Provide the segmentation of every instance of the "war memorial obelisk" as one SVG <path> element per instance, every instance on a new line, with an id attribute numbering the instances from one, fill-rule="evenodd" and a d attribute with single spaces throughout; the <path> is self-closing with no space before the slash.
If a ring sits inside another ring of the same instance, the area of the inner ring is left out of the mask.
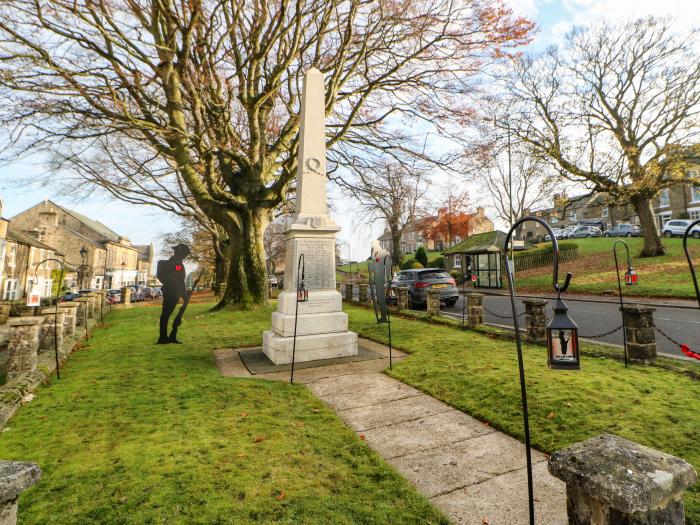
<path id="1" fill-rule="evenodd" d="M 306 73 L 301 108 L 300 136 L 298 150 L 297 186 L 295 214 L 285 233 L 286 246 L 284 288 L 278 298 L 278 310 L 272 314 L 272 329 L 263 333 L 263 353 L 275 364 L 291 364 L 298 277 L 297 261 L 303 252 L 305 263 L 305 287 L 308 291 L 308 302 L 299 302 L 295 361 L 300 362 L 351 356 L 358 354 L 358 338 L 356 333 L 348 331 L 348 315 L 342 311 L 342 297 L 335 287 L 335 237 L 340 229 L 329 216 L 327 208 L 325 130 L 325 94 L 323 73 L 313 67 Z"/>

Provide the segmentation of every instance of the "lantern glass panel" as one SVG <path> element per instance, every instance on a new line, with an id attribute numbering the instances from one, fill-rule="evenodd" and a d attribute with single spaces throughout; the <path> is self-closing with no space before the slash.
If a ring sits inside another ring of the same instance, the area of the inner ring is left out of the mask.
<path id="1" fill-rule="evenodd" d="M 638 276 L 636 271 L 632 269 L 630 269 L 625 275 L 625 281 L 626 285 L 636 285 L 638 281 Z"/>
<path id="2" fill-rule="evenodd" d="M 297 291 L 297 301 L 300 302 L 307 302 L 308 300 L 308 290 L 305 289 L 305 286 L 303 281 Z"/>

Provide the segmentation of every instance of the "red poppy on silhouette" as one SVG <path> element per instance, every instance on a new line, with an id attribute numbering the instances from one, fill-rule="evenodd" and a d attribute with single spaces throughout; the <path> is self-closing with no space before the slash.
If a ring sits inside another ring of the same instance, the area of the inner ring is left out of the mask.
<path id="1" fill-rule="evenodd" d="M 175 271 L 180 271 L 182 270 L 182 266 L 180 265 L 176 265 L 175 269 L 177 270 Z"/>

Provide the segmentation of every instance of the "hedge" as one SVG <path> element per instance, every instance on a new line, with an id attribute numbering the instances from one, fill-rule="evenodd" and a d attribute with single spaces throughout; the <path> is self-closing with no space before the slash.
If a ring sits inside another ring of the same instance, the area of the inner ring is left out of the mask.
<path id="1" fill-rule="evenodd" d="M 546 245 L 530 250 L 513 253 L 514 266 L 516 271 L 545 266 L 552 264 L 553 245 L 547 243 Z M 562 262 L 574 260 L 578 257 L 578 243 L 571 241 L 562 241 L 558 243 L 559 249 L 559 261 Z"/>

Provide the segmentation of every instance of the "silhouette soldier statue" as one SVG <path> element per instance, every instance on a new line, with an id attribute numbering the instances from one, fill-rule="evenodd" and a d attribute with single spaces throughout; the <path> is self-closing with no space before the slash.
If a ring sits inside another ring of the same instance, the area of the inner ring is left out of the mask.
<path id="1" fill-rule="evenodd" d="M 157 277 L 162 285 L 163 304 L 160 319 L 160 333 L 157 344 L 180 343 L 177 339 L 177 331 L 189 299 L 189 295 L 186 290 L 185 281 L 186 273 L 183 261 L 191 252 L 186 244 L 179 244 L 173 248 L 174 253 L 169 259 L 157 261 Z M 183 305 L 174 320 L 170 334 L 168 334 L 168 326 L 169 320 L 181 297 L 183 301 Z"/>

